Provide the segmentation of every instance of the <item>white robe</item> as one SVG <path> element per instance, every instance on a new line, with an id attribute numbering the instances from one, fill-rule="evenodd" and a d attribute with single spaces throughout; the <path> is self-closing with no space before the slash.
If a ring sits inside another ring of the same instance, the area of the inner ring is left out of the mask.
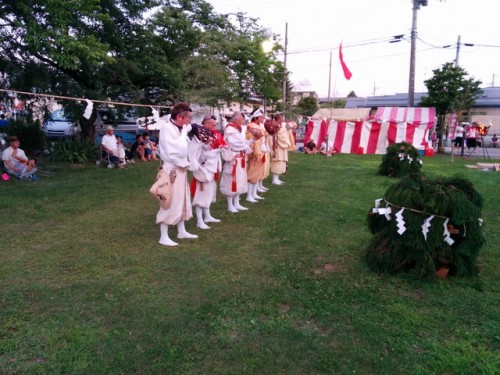
<path id="1" fill-rule="evenodd" d="M 224 138 L 229 148 L 228 157 L 224 161 L 220 186 L 220 190 L 223 195 L 232 196 L 243 194 L 248 191 L 246 164 L 246 154 L 251 152 L 251 148 L 248 146 L 254 141 L 251 139 L 247 140 L 245 136 L 246 130 L 243 125 L 241 132 L 233 126 L 227 125 L 224 132 Z"/>
<path id="2" fill-rule="evenodd" d="M 170 207 L 167 209 L 160 208 L 157 214 L 156 223 L 158 224 L 163 223 L 169 225 L 175 225 L 181 221 L 189 220 L 192 216 L 192 208 L 187 176 L 187 170 L 190 164 L 188 160 L 188 149 L 189 139 L 186 133 L 191 129 L 190 125 L 183 126 L 181 130 L 169 120 L 161 125 L 159 136 L 159 146 L 160 157 L 163 162 L 162 168 L 170 175 L 175 175 L 175 179 L 172 183 L 172 201 Z"/>
<path id="3" fill-rule="evenodd" d="M 216 201 L 216 187 L 215 174 L 222 171 L 221 155 L 220 157 L 221 149 L 214 149 L 209 145 L 201 143 L 195 136 L 188 146 L 188 158 L 190 161 L 191 169 L 193 172 L 193 177 L 196 181 L 196 189 L 193 198 L 192 205 L 204 208 L 209 208 L 211 204 Z"/>
<path id="4" fill-rule="evenodd" d="M 282 174 L 286 172 L 286 170 L 288 159 L 288 150 L 290 147 L 290 140 L 288 132 L 284 122 L 278 132 L 274 136 L 275 145 L 275 150 L 273 150 L 273 156 L 271 168 L 271 172 L 275 174 Z"/>

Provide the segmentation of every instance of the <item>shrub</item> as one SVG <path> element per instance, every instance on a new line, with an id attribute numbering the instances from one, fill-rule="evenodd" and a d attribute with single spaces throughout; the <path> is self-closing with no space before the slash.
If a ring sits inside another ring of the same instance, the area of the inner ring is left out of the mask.
<path id="1" fill-rule="evenodd" d="M 392 177 L 401 177 L 410 174 L 419 173 L 422 166 L 422 161 L 419 156 L 418 150 L 409 143 L 403 142 L 400 143 L 396 143 L 388 147 L 380 165 L 379 174 Z"/>
<path id="2" fill-rule="evenodd" d="M 478 274 L 477 259 L 480 247 L 485 243 L 481 217 L 483 199 L 468 180 L 461 176 L 428 178 L 421 173 L 404 177 L 388 189 L 380 206 L 384 211 L 388 206 L 392 212 L 381 212 L 376 208 L 372 209 L 368 216 L 368 225 L 373 236 L 367 250 L 367 260 L 371 268 L 379 272 L 395 273 L 405 271 L 420 276 L 433 276 L 438 268 L 445 267 L 449 269 L 449 274 L 459 276 L 474 276 Z"/>
<path id="3" fill-rule="evenodd" d="M 7 141 L 10 136 L 17 136 L 19 139 L 21 144 L 20 148 L 24 150 L 27 155 L 36 155 L 41 153 L 45 148 L 46 143 L 44 133 L 39 121 L 34 121 L 31 119 L 22 118 L 14 120 L 10 119 L 8 125 L 2 129 L 2 132 L 6 134 Z"/>
<path id="4" fill-rule="evenodd" d="M 49 158 L 51 161 L 60 162 L 79 163 L 79 164 L 88 162 L 90 160 L 94 161 L 97 151 L 97 147 L 91 142 L 86 139 L 77 137 L 73 137 L 71 138 L 66 138 L 55 141 L 49 148 Z"/>

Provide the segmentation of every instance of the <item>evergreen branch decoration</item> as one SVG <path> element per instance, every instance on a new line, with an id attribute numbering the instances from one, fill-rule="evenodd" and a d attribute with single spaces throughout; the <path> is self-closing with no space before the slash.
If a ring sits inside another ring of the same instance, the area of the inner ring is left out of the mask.
<path id="1" fill-rule="evenodd" d="M 401 272 L 409 272 L 420 277 L 435 275 L 437 268 L 444 264 L 450 267 L 449 275 L 464 276 L 472 276 L 478 274 L 477 259 L 480 247 L 485 243 L 482 225 L 481 212 L 483 202 L 482 198 L 469 181 L 461 176 L 428 178 L 421 173 L 403 177 L 386 191 L 385 198 L 377 199 L 368 216 L 368 226 L 373 235 L 367 250 L 367 260 L 370 267 L 378 272 L 396 273 Z"/>
<path id="2" fill-rule="evenodd" d="M 382 160 L 382 162 L 379 168 L 379 174 L 392 177 L 400 177 L 409 174 L 419 173 L 422 167 L 423 163 L 419 156 L 418 151 L 411 143 L 402 142 L 400 143 L 395 143 L 387 148 Z"/>

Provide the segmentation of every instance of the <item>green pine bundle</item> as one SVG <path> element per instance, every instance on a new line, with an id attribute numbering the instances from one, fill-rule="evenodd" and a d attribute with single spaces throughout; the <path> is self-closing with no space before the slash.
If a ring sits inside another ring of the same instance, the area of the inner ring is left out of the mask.
<path id="1" fill-rule="evenodd" d="M 385 154 L 382 159 L 382 162 L 379 169 L 379 174 L 392 177 L 401 177 L 410 174 L 419 173 L 422 167 L 422 161 L 418 153 L 418 150 L 409 143 L 402 142 L 400 143 L 396 143 L 388 147 Z"/>
<path id="2" fill-rule="evenodd" d="M 439 267 L 445 265 L 449 268 L 449 275 L 464 276 L 472 276 L 478 274 L 477 259 L 480 247 L 485 243 L 482 227 L 481 212 L 483 199 L 466 178 L 455 176 L 450 178 L 442 177 L 431 179 L 422 174 L 404 176 L 386 191 L 384 199 L 379 207 L 391 207 L 390 221 L 383 215 L 369 211 L 368 224 L 373 236 L 367 250 L 367 261 L 371 268 L 377 271 L 390 273 L 409 272 L 419 276 L 433 276 Z M 404 207 L 403 215 L 406 231 L 400 235 L 395 214 Z M 454 244 L 445 243 L 444 232 L 444 223 L 449 218 L 447 226 Z M 423 234 L 422 225 L 433 214 L 426 240 Z"/>

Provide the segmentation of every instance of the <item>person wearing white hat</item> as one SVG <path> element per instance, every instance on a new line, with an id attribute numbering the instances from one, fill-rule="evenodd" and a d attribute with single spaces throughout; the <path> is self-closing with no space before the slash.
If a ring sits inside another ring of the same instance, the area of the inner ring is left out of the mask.
<path id="1" fill-rule="evenodd" d="M 248 192 L 247 171 L 247 155 L 253 151 L 250 146 L 253 142 L 253 139 L 246 139 L 245 133 L 244 118 L 241 112 L 234 112 L 229 123 L 224 130 L 224 139 L 228 148 L 228 152 L 223 152 L 222 157 L 224 161 L 220 186 L 221 193 L 227 197 L 228 212 L 235 213 L 249 209 L 240 205 L 240 195 Z"/>
<path id="2" fill-rule="evenodd" d="M 162 124 L 160 129 L 159 140 L 160 145 L 159 150 L 163 169 L 170 176 L 171 182 L 171 193 L 172 199 L 169 208 L 160 208 L 157 214 L 156 223 L 160 225 L 161 237 L 159 243 L 166 246 L 177 246 L 177 243 L 170 239 L 168 231 L 170 225 L 176 225 L 178 230 L 177 239 L 195 239 L 199 237 L 186 231 L 185 222 L 192 217 L 192 209 L 191 198 L 188 184 L 187 173 L 190 163 L 188 160 L 188 147 L 189 139 L 187 134 L 191 127 L 190 125 L 191 109 L 187 103 L 179 102 L 172 109 L 170 120 Z"/>
<path id="3" fill-rule="evenodd" d="M 248 125 L 246 135 L 247 139 L 252 139 L 255 141 L 252 145 L 252 153 L 248 159 L 248 190 L 246 199 L 248 202 L 255 203 L 264 198 L 258 195 L 259 182 L 263 179 L 264 171 L 266 160 L 268 156 L 265 134 L 265 129 L 262 129 L 261 124 L 265 117 L 261 110 L 259 108 L 251 114 L 251 121 Z"/>

